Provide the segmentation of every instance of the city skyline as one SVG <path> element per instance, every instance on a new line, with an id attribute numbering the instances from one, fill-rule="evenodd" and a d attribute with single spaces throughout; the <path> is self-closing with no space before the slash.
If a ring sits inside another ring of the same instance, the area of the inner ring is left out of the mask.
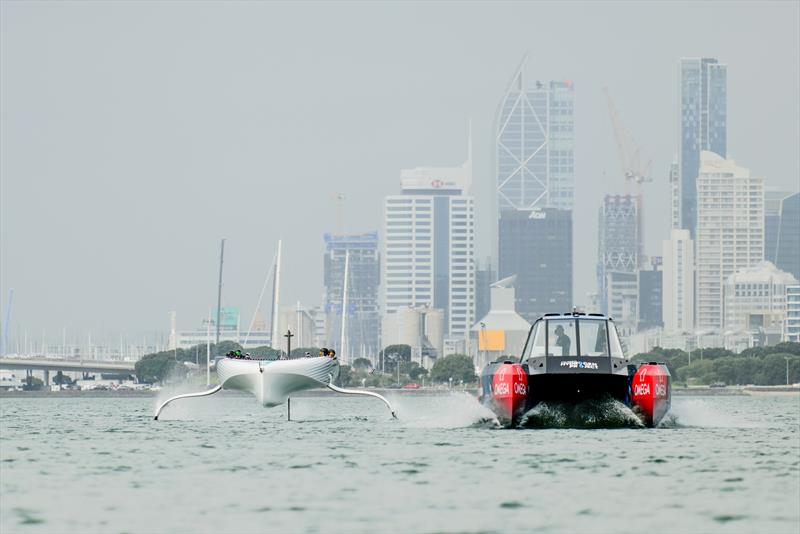
<path id="1" fill-rule="evenodd" d="M 317 67 L 328 79 L 339 105 L 326 95 L 320 104 L 290 113 L 282 102 L 309 98 L 305 75 L 290 69 L 280 56 L 268 54 L 269 32 L 229 12 L 220 11 L 224 23 L 236 24 L 241 34 L 217 50 L 200 44 L 221 82 L 205 79 L 196 53 L 156 27 L 154 48 L 140 49 L 138 40 L 114 32 L 131 13 L 147 28 L 149 7 L 97 12 L 108 23 L 105 31 L 86 24 L 80 13 L 57 7 L 44 14 L 39 7 L 3 4 L 2 266 L 0 296 L 4 316 L 9 287 L 16 288 L 11 330 L 20 327 L 60 340 L 62 330 L 115 334 L 168 329 L 168 311 L 177 309 L 181 327 L 195 327 L 215 299 L 217 239 L 227 237 L 225 303 L 241 306 L 246 317 L 278 238 L 283 236 L 288 270 L 284 299 L 318 305 L 322 291 L 320 235 L 334 230 L 335 193 L 345 193 L 345 232 L 367 231 L 379 225 L 382 198 L 394 189 L 399 170 L 421 164 L 451 165 L 463 159 L 463 124 L 473 118 L 476 258 L 491 255 L 494 114 L 510 77 L 526 50 L 534 79 L 574 80 L 576 101 L 574 304 L 583 304 L 595 285 L 597 238 L 593 223 L 603 193 L 622 193 L 623 186 L 600 88 L 610 85 L 626 123 L 654 161 L 653 183 L 646 185 L 645 255 L 657 255 L 669 232 L 667 167 L 677 155 L 677 67 L 681 57 L 716 57 L 727 66 L 728 154 L 750 167 L 770 187 L 796 192 L 800 166 L 794 146 L 798 145 L 797 92 L 797 35 L 779 24 L 797 14 L 797 7 L 772 4 L 767 16 L 760 9 L 726 6 L 727 27 L 720 30 L 689 22 L 684 43 L 672 49 L 629 50 L 622 42 L 597 40 L 596 50 L 584 45 L 596 34 L 579 20 L 574 31 L 586 33 L 585 41 L 545 55 L 531 38 L 469 39 L 488 11 L 467 7 L 465 30 L 446 29 L 464 49 L 423 39 L 402 52 L 380 38 L 374 54 L 359 48 L 359 41 L 387 23 L 388 13 L 409 18 L 411 13 L 396 7 L 376 15 L 373 28 L 322 53 L 313 45 L 298 43 L 298 65 Z M 686 9 L 651 6 L 661 19 L 638 26 L 634 33 L 659 32 Z M 58 48 L 49 36 L 65 17 L 85 35 Z M 354 110 L 376 107 L 394 82 L 391 113 L 381 124 Z M 779 27 L 757 43 L 739 43 L 736 35 L 763 24 Z M 139 84 L 136 77 L 152 70 L 165 76 L 162 91 Z M 208 34 L 210 20 L 196 15 L 186 29 L 187 35 Z M 767 51 L 787 69 L 777 74 L 758 63 Z M 63 77 L 67 67 L 81 76 L 59 87 L 38 82 Z M 524 7 L 555 20 L 565 12 L 557 7 Z M 159 13 L 169 21 L 181 18 L 178 10 L 166 6 Z M 173 67 L 188 75 L 191 87 L 169 75 Z M 765 79 L 771 80 L 771 99 L 758 99 Z M 318 149 L 324 165 L 300 157 Z M 174 63 L 153 55 L 164 48 L 172 51 Z M 490 12 L 489 23 L 502 17 L 509 6 Z M 445 9 L 427 8 L 433 20 L 445 16 Z M 300 13 L 284 6 L 279 12 L 290 19 Z M 453 60 L 444 70 L 435 63 L 445 55 Z M 140 52 L 150 61 L 146 67 L 134 60 Z M 388 54 L 390 68 L 376 60 Z M 108 56 L 95 45 L 107 42 Z M 272 12 L 258 5 L 256 14 Z M 420 59 L 434 49 L 432 60 Z M 698 12 L 715 10 L 702 4 Z"/>

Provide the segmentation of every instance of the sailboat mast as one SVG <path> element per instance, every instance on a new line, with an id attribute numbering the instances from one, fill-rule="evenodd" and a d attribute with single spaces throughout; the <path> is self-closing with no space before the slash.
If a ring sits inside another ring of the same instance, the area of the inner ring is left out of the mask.
<path id="1" fill-rule="evenodd" d="M 273 288 L 272 319 L 271 345 L 273 349 L 280 350 L 280 340 L 278 320 L 280 300 L 280 282 L 282 247 L 282 241 L 278 240 L 278 245 Z"/>
<path id="2" fill-rule="evenodd" d="M 345 250 L 345 255 L 344 277 L 343 286 L 342 309 L 341 334 L 340 348 L 342 361 L 344 363 L 348 363 L 349 361 L 346 355 L 346 322 L 348 302 L 348 294 L 349 250 Z"/>
<path id="3" fill-rule="evenodd" d="M 211 308 L 209 308 L 207 324 L 207 331 L 206 364 L 207 386 L 210 386 L 210 355 L 211 337 L 210 333 L 211 323 Z"/>
<path id="4" fill-rule="evenodd" d="M 216 325 L 215 346 L 219 344 L 220 332 L 221 306 L 222 281 L 223 279 L 223 267 L 224 251 L 225 237 L 221 241 L 219 270 L 218 293 L 217 306 L 216 321 Z"/>

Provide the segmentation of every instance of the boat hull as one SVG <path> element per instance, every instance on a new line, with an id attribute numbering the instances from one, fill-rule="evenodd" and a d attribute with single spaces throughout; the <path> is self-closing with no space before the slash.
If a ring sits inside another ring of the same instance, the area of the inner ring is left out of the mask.
<path id="1" fill-rule="evenodd" d="M 669 410 L 671 402 L 671 391 L 669 371 L 664 364 L 651 363 L 638 366 L 620 367 L 616 372 L 529 372 L 529 366 L 507 361 L 488 364 L 481 376 L 481 402 L 495 413 L 501 426 L 512 428 L 518 426 L 525 413 L 543 402 L 577 404 L 593 400 L 602 401 L 612 399 L 629 406 L 645 426 L 656 427 Z"/>
<path id="2" fill-rule="evenodd" d="M 290 360 L 274 360 L 276 361 L 227 359 L 221 360 L 217 363 L 217 371 L 222 388 L 226 389 L 246 391 L 254 395 L 261 404 L 269 407 L 284 404 L 289 396 L 300 391 L 327 386 L 331 378 L 336 379 L 339 374 L 339 363 L 337 359 L 326 357 L 315 357 Z"/>

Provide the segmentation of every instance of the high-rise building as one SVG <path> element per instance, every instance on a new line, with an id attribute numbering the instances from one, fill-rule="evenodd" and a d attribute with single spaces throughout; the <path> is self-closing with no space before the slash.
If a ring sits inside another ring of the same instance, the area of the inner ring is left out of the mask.
<path id="1" fill-rule="evenodd" d="M 764 260 L 776 264 L 776 260 L 778 236 L 781 220 L 781 205 L 784 198 L 791 196 L 789 192 L 770 189 L 765 188 L 764 197 L 764 227 L 765 231 Z"/>
<path id="2" fill-rule="evenodd" d="M 677 162 L 670 163 L 669 172 L 669 178 L 671 194 L 671 229 L 681 229 L 681 215 L 680 198 L 681 194 L 680 185 L 680 168 Z"/>
<path id="3" fill-rule="evenodd" d="M 542 314 L 551 312 L 570 311 L 573 305 L 572 294 L 572 219 L 570 210 L 546 209 L 530 211 L 513 211 L 502 214 L 499 223 L 499 278 L 517 275 L 515 286 L 516 312 L 531 323 Z"/>
<path id="4" fill-rule="evenodd" d="M 682 229 L 672 229 L 669 240 L 663 241 L 662 246 L 663 263 L 662 284 L 662 316 L 665 332 L 690 332 L 694 330 L 694 244 L 688 230 Z"/>
<path id="5" fill-rule="evenodd" d="M 696 294 L 696 326 L 701 329 L 720 330 L 724 325 L 723 284 L 728 277 L 739 270 L 755 265 L 764 260 L 764 201 L 763 178 L 751 176 L 749 169 L 737 166 L 734 161 L 704 150 L 701 154 L 701 164 L 697 180 L 697 189 Z"/>
<path id="6" fill-rule="evenodd" d="M 488 260 L 484 266 L 476 265 L 475 278 L 475 317 L 480 318 L 486 315 L 490 308 L 491 291 L 490 286 L 497 281 L 496 273 L 491 266 L 491 260 Z"/>
<path id="7" fill-rule="evenodd" d="M 800 342 L 800 285 L 786 286 L 786 300 L 787 312 L 784 327 L 784 332 L 783 341 Z"/>
<path id="8" fill-rule="evenodd" d="M 800 193 L 796 193 L 783 199 L 781 203 L 780 223 L 775 246 L 775 265 L 780 269 L 790 273 L 796 278 L 800 279 Z"/>
<path id="9" fill-rule="evenodd" d="M 523 61 L 504 98 L 498 114 L 496 138 L 497 188 L 497 204 L 499 212 L 545 208 L 572 210 L 574 186 L 574 156 L 573 85 L 571 81 L 529 81 L 525 75 L 525 61 Z"/>
<path id="10" fill-rule="evenodd" d="M 497 179 L 496 196 L 498 215 L 498 275 L 502 278 L 516 274 L 516 310 L 528 320 L 533 321 L 538 314 L 572 309 L 572 214 L 574 190 L 574 130 L 573 107 L 574 88 L 572 81 L 549 81 L 529 80 L 526 75 L 526 61 L 522 62 L 505 95 L 497 115 L 496 148 Z"/>
<path id="11" fill-rule="evenodd" d="M 638 285 L 637 273 L 642 253 L 639 218 L 639 198 L 631 195 L 606 195 L 599 211 L 598 230 L 598 262 L 597 266 L 599 299 L 602 312 L 610 315 L 614 318 L 618 328 L 630 332 L 636 330 L 638 319 L 637 315 Z"/>
<path id="12" fill-rule="evenodd" d="M 662 257 L 659 256 L 651 258 L 650 269 L 643 269 L 639 271 L 639 314 L 638 331 L 663 327 L 663 284 Z"/>
<path id="13" fill-rule="evenodd" d="M 749 333 L 757 345 L 773 344 L 782 340 L 787 311 L 787 287 L 797 285 L 799 281 L 790 274 L 779 270 L 771 262 L 762 262 L 752 267 L 740 270 L 727 278 L 724 284 L 724 327 L 726 331 L 736 331 Z"/>
<path id="14" fill-rule="evenodd" d="M 383 298 L 384 314 L 395 314 L 399 309 L 428 307 L 444 310 L 445 335 L 463 338 L 474 321 L 475 297 L 474 229 L 474 198 L 465 194 L 471 183 L 471 159 L 464 164 L 458 167 L 421 167 L 401 171 L 401 194 L 386 197 L 384 209 Z"/>
<path id="15" fill-rule="evenodd" d="M 681 227 L 690 230 L 692 238 L 696 237 L 697 217 L 697 177 L 701 162 L 701 151 L 712 151 L 724 158 L 727 154 L 727 66 L 712 58 L 681 58 L 680 63 L 680 125 L 679 154 Z"/>
<path id="16" fill-rule="evenodd" d="M 337 350 L 342 361 L 349 362 L 356 358 L 362 357 L 374 359 L 380 350 L 379 336 L 380 328 L 379 296 L 380 274 L 380 260 L 377 231 L 371 233 L 338 235 L 326 233 L 324 237 L 326 248 L 324 258 L 324 274 L 325 292 L 324 307 L 326 319 L 326 345 Z M 347 292 L 347 305 L 345 323 L 345 348 L 343 353 L 341 344 L 345 264 L 346 260 L 348 269 Z"/>

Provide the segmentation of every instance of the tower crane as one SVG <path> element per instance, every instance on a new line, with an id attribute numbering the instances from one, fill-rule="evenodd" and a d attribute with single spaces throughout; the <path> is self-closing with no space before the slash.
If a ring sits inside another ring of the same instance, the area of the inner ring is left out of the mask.
<path id="1" fill-rule="evenodd" d="M 641 153 L 641 147 L 636 145 L 630 133 L 622 124 L 618 112 L 610 95 L 608 88 L 604 86 L 604 91 L 606 98 L 616 140 L 618 155 L 625 179 L 626 191 L 632 181 L 636 187 L 636 195 L 641 199 L 641 184 L 645 182 L 651 182 L 652 178 L 648 176 L 652 160 L 649 160 L 643 164 Z"/>
<path id="2" fill-rule="evenodd" d="M 625 181 L 625 192 L 629 195 L 630 187 L 634 187 L 636 201 L 638 205 L 637 224 L 638 241 L 637 246 L 640 265 L 643 260 L 643 221 L 644 217 L 642 183 L 653 181 L 649 174 L 652 159 L 643 164 L 642 149 L 634 141 L 630 133 L 623 125 L 613 100 L 607 87 L 603 88 L 613 126 L 619 161 L 622 168 Z"/>

